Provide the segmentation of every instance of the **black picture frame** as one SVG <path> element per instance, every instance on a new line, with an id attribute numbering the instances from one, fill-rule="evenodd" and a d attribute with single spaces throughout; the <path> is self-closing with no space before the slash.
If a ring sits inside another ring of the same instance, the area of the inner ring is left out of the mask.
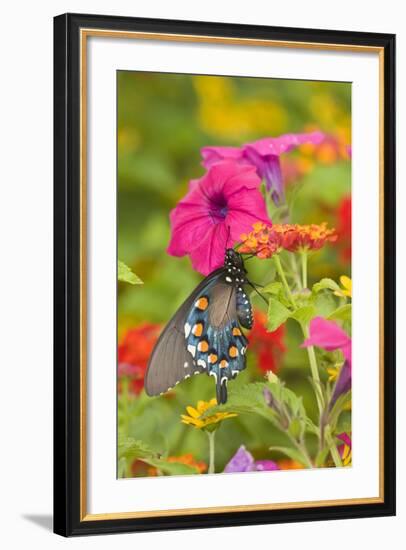
<path id="1" fill-rule="evenodd" d="M 64 536 L 170 529 L 183 529 L 272 523 L 386 516 L 395 515 L 395 223 L 395 35 L 389 34 L 287 28 L 230 24 L 74 14 L 64 14 L 54 18 L 54 371 L 54 532 Z M 384 98 L 383 158 L 384 196 L 384 302 L 384 387 L 383 416 L 384 438 L 383 499 L 379 503 L 250 511 L 128 519 L 105 519 L 89 521 L 81 517 L 80 507 L 81 435 L 80 410 L 81 381 L 80 374 L 81 351 L 80 344 L 80 130 L 80 28 L 240 38 L 379 47 L 383 50 L 384 62 L 383 88 Z"/>

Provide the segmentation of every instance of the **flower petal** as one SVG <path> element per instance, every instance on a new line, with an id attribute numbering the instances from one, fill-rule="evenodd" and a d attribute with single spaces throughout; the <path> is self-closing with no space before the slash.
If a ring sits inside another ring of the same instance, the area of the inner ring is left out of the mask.
<path id="1" fill-rule="evenodd" d="M 203 158 L 202 163 L 204 167 L 208 168 L 217 163 L 225 159 L 233 160 L 238 161 L 242 160 L 242 152 L 241 148 L 237 147 L 217 146 L 206 146 L 201 149 L 201 154 Z"/>
<path id="2" fill-rule="evenodd" d="M 259 460 L 254 462 L 254 469 L 257 471 L 272 471 L 279 470 L 279 468 L 277 464 L 273 461 L 269 460 Z"/>
<path id="3" fill-rule="evenodd" d="M 224 255 L 226 248 L 228 235 L 228 229 L 224 222 L 212 226 L 206 233 L 205 237 L 200 242 L 197 246 L 190 251 L 190 256 L 193 268 L 204 275 L 207 275 L 219 267 L 223 265 L 224 259 Z"/>
<path id="4" fill-rule="evenodd" d="M 319 144 L 325 137 L 324 133 L 317 131 L 309 133 L 287 134 L 275 137 L 264 138 L 252 143 L 245 145 L 244 150 L 249 147 L 255 150 L 260 156 L 274 155 L 278 156 L 293 149 L 293 148 L 305 143 Z"/>
<path id="5" fill-rule="evenodd" d="M 199 417 L 200 416 L 200 412 L 191 406 L 187 406 L 186 409 L 191 418 L 195 418 L 194 419 Z"/>
<path id="6" fill-rule="evenodd" d="M 351 339 L 344 330 L 339 327 L 335 322 L 327 320 L 321 317 L 315 317 L 310 323 L 310 336 L 303 343 L 301 347 L 316 346 L 320 347 L 328 351 L 332 351 L 337 349 L 341 349 L 346 359 L 351 363 Z"/>
<path id="7" fill-rule="evenodd" d="M 224 468 L 224 473 L 243 472 L 252 471 L 254 464 L 254 459 L 250 453 L 246 449 L 244 445 L 241 445 L 235 454 Z"/>

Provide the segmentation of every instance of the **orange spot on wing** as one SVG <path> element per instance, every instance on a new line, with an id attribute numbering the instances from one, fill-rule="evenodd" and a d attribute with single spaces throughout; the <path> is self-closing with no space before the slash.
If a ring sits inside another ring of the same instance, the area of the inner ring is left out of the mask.
<path id="1" fill-rule="evenodd" d="M 224 359 L 222 360 L 221 360 L 219 365 L 221 369 L 222 368 L 226 368 L 228 366 L 228 362 Z"/>
<path id="2" fill-rule="evenodd" d="M 231 346 L 229 349 L 229 354 L 231 358 L 233 358 L 237 357 L 238 353 L 238 350 L 236 346 Z"/>
<path id="3" fill-rule="evenodd" d="M 195 324 L 192 330 L 193 335 L 199 337 L 202 335 L 203 329 L 203 325 L 202 323 L 198 323 L 196 324 Z"/>
<path id="4" fill-rule="evenodd" d="M 217 362 L 218 356 L 215 354 L 213 353 L 209 355 L 208 360 L 209 363 L 213 364 Z"/>
<path id="5" fill-rule="evenodd" d="M 234 327 L 232 331 L 232 334 L 235 336 L 241 336 L 242 334 L 241 330 L 237 327 Z"/>
<path id="6" fill-rule="evenodd" d="M 196 308 L 202 311 L 206 310 L 208 306 L 208 298 L 203 296 L 197 300 L 195 304 Z"/>
<path id="7" fill-rule="evenodd" d="M 199 342 L 198 346 L 198 350 L 201 352 L 207 352 L 209 347 L 208 342 L 204 340 L 200 342 Z"/>

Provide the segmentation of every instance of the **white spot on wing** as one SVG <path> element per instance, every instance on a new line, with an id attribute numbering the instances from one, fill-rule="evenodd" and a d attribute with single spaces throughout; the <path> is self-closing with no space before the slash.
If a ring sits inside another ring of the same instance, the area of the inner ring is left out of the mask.
<path id="1" fill-rule="evenodd" d="M 189 335 L 191 330 L 191 327 L 189 323 L 185 323 L 184 328 L 185 336 L 187 339 Z"/>
<path id="2" fill-rule="evenodd" d="M 232 281 L 232 279 L 231 278 L 227 276 L 226 279 L 225 277 L 226 282 L 231 283 Z"/>
<path id="3" fill-rule="evenodd" d="M 204 368 L 206 368 L 206 363 L 203 359 L 199 359 L 197 362 L 197 365 L 202 366 Z"/>
<path id="4" fill-rule="evenodd" d="M 196 350 L 196 346 L 190 345 L 188 345 L 187 349 L 191 354 L 194 358 L 195 356 Z"/>
<path id="5" fill-rule="evenodd" d="M 184 364 L 184 368 L 188 368 L 189 364 L 190 363 L 186 362 Z"/>

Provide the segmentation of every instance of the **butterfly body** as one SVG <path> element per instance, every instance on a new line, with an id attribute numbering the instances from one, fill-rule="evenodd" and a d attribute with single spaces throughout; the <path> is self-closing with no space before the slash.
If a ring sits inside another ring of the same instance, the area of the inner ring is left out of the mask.
<path id="1" fill-rule="evenodd" d="M 205 373 L 215 378 L 217 399 L 218 403 L 225 403 L 227 399 L 227 383 L 246 367 L 246 350 L 248 342 L 240 327 L 250 329 L 253 323 L 251 304 L 243 286 L 246 282 L 246 272 L 241 255 L 232 249 L 227 249 L 224 265 L 206 277 L 179 309 L 163 331 L 150 357 L 145 380 L 145 388 L 148 395 L 157 395 L 166 391 L 182 380 L 194 374 Z"/>

